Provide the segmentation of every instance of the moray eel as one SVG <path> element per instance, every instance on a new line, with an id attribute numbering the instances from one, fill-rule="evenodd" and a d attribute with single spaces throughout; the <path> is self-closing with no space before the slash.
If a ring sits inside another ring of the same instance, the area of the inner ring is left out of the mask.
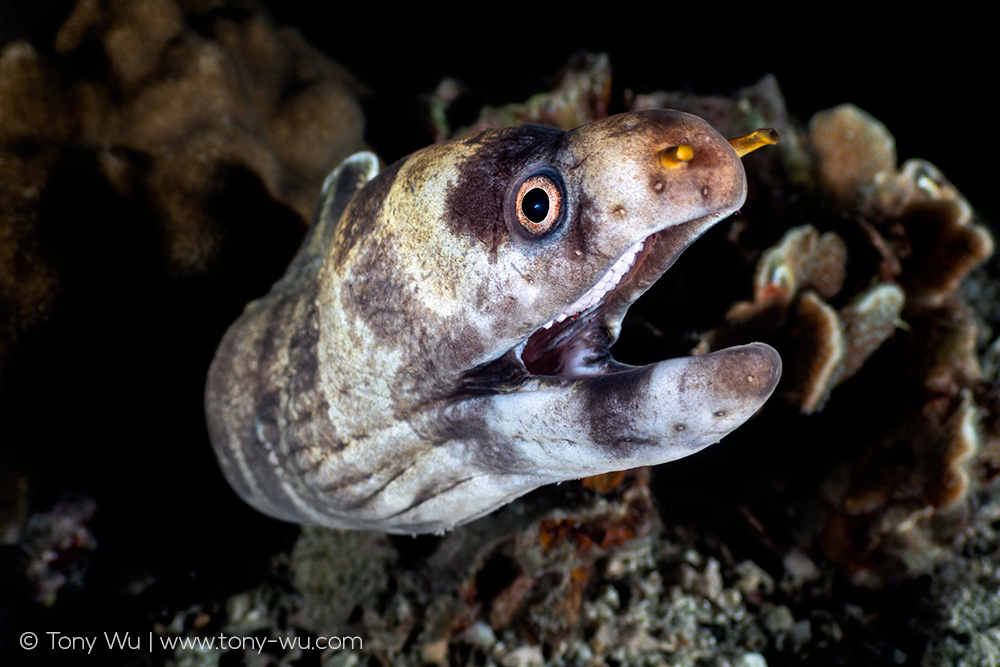
<path id="1" fill-rule="evenodd" d="M 264 513 L 287 521 L 400 533 L 439 532 L 481 516 L 541 485 L 678 459 L 716 442 L 747 420 L 768 399 L 780 376 L 781 360 L 774 349 L 759 343 L 634 368 L 615 361 L 609 352 L 628 307 L 707 229 L 743 205 L 747 183 L 739 155 L 771 141 L 765 131 L 729 142 L 699 117 L 660 109 L 618 115 L 565 132 L 542 126 L 507 127 L 428 147 L 378 172 L 378 158 L 367 152 L 350 157 L 327 180 L 314 224 L 284 277 L 264 297 L 251 303 L 226 333 L 210 369 L 205 399 L 210 436 L 227 480 L 245 501 Z"/>

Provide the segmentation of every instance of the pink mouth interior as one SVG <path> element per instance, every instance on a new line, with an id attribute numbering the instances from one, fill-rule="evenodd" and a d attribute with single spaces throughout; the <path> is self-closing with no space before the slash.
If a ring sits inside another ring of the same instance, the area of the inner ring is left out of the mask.
<path id="1" fill-rule="evenodd" d="M 603 374 L 610 359 L 608 335 L 603 326 L 603 311 L 609 296 L 627 284 L 649 254 L 656 238 L 656 233 L 636 243 L 623 253 L 598 281 L 565 310 L 534 332 L 527 341 L 520 356 L 530 374 L 569 377 Z"/>

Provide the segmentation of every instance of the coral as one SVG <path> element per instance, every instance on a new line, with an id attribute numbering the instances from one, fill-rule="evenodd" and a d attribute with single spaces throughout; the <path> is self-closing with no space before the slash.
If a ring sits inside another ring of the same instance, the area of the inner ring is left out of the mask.
<path id="1" fill-rule="evenodd" d="M 976 347 L 979 325 L 958 289 L 972 269 L 993 253 L 993 237 L 974 217 L 968 203 L 933 165 L 910 159 L 897 171 L 893 138 L 881 123 L 849 104 L 814 116 L 806 143 L 816 160 L 812 178 L 804 184 L 822 199 L 829 212 L 815 211 L 817 225 L 801 225 L 786 231 L 779 242 L 761 254 L 753 281 L 753 298 L 730 307 L 723 326 L 706 333 L 697 349 L 706 351 L 748 340 L 763 339 L 778 348 L 784 360 L 784 376 L 777 392 L 806 415 L 830 410 L 847 424 L 865 424 L 859 452 L 839 462 L 823 483 L 822 501 L 827 510 L 822 542 L 826 553 L 857 582 L 877 586 L 883 576 L 906 576 L 929 571 L 947 557 L 954 531 L 947 526 L 963 513 L 970 492 L 990 480 L 995 447 L 979 426 L 980 400 L 987 400 Z M 850 393 L 838 394 L 836 389 L 857 376 Z"/>
<path id="2" fill-rule="evenodd" d="M 970 205 L 934 166 L 922 160 L 913 159 L 906 162 L 898 172 L 891 170 L 880 172 L 865 191 L 859 210 L 885 238 L 886 244 L 898 259 L 899 279 L 911 300 L 919 301 L 919 305 L 931 307 L 942 304 L 958 287 L 972 269 L 979 265 L 993 253 L 994 241 L 989 231 L 974 220 Z"/>
<path id="3" fill-rule="evenodd" d="M 41 322 L 57 303 L 65 274 L 58 269 L 76 260 L 65 250 L 42 240 L 46 230 L 68 224 L 55 202 L 86 204 L 95 237 L 123 215 L 137 234 L 155 236 L 158 247 L 141 249 L 134 243 L 123 252 L 150 252 L 144 261 L 160 264 L 175 276 L 198 274 L 234 248 L 241 233 L 226 225 L 249 223 L 219 215 L 220 209 L 240 209 L 225 202 L 265 200 L 301 219 L 299 229 L 290 228 L 285 235 L 300 235 L 310 217 L 323 178 L 343 157 L 362 147 L 363 120 L 356 97 L 359 85 L 290 30 L 277 30 L 253 14 L 243 20 L 186 14 L 181 6 L 169 0 L 99 3 L 80 0 L 56 32 L 52 53 L 41 52 L 27 41 L 10 41 L 0 52 L 0 246 L 0 293 L 8 306 L 0 312 L 0 351 Z M 188 21 L 198 22 L 200 34 Z"/>
<path id="4" fill-rule="evenodd" d="M 342 628 L 351 616 L 362 611 L 368 603 L 386 594 L 389 581 L 389 572 L 397 557 L 385 534 L 347 531 L 332 531 L 315 526 L 306 528 L 296 543 L 291 555 L 293 566 L 293 582 L 303 599 L 300 622 L 306 627 L 327 628 Z M 339 601 L 337 605 L 328 605 L 323 602 L 331 599 Z"/>
<path id="5" fill-rule="evenodd" d="M 896 163 L 895 140 L 884 125 L 870 115 L 850 104 L 845 104 L 830 110 L 815 114 L 809 123 L 809 142 L 817 158 L 816 179 L 820 187 L 842 207 L 853 206 L 879 173 L 895 169 Z"/>
<path id="6" fill-rule="evenodd" d="M 431 103 L 431 113 L 435 123 L 438 140 L 472 134 L 488 128 L 523 123 L 543 124 L 566 130 L 606 117 L 608 113 L 611 93 L 611 69 L 607 54 L 583 54 L 567 65 L 553 90 L 535 95 L 525 102 L 510 104 L 499 108 L 484 107 L 476 121 L 468 127 L 453 131 L 447 119 L 449 106 L 453 105 L 460 94 L 460 87 L 454 80 L 446 79 L 441 82 Z"/>
<path id="7" fill-rule="evenodd" d="M 1000 473 L 1000 343 L 981 357 L 998 318 L 995 279 L 980 269 L 994 243 L 968 203 L 935 167 L 915 159 L 898 166 L 889 130 L 858 109 L 842 106 L 801 129 L 787 113 L 776 81 L 770 77 L 730 98 L 613 90 L 603 64 L 558 93 L 573 111 L 563 121 L 542 97 L 519 118 L 573 124 L 616 110 L 669 106 L 703 115 L 729 137 L 774 125 L 782 143 L 747 157 L 750 198 L 742 212 L 701 240 L 631 312 L 621 336 L 622 358 L 661 359 L 714 336 L 765 340 L 780 347 L 787 366 L 781 392 L 740 435 L 675 468 L 569 483 L 531 495 L 494 517 L 442 537 L 390 538 L 309 530 L 289 553 L 297 528 L 278 526 L 236 504 L 211 464 L 199 405 L 206 363 L 228 319 L 280 275 L 301 236 L 328 164 L 362 144 L 358 85 L 294 32 L 270 27 L 247 1 L 124 2 L 82 1 L 44 4 L 52 39 L 13 39 L 0 50 L 0 352 L 6 401 L 0 439 L 4 485 L 4 617 L 19 629 L 102 632 L 111 618 L 143 635 L 301 637 L 330 633 L 365 636 L 363 651 L 247 653 L 246 664 L 730 664 L 976 664 L 997 659 L 997 477 Z M 178 648 L 167 664 L 237 664 L 242 656 Z M 69 488 L 100 489 L 96 505 L 38 501 Z M 103 472 L 110 459 L 157 473 L 146 478 Z M 455 93 L 442 84 L 438 112 L 450 117 Z M 122 580 L 92 577 L 92 554 Z M 81 427 L 96 424 L 104 429 L 81 448 Z M 124 651 L 105 659 L 143 660 Z"/>
<path id="8" fill-rule="evenodd" d="M 970 271 L 994 251 L 990 232 L 974 220 L 969 204 L 933 166 L 921 160 L 909 160 L 897 172 L 891 137 L 881 124 L 853 107 L 843 106 L 813 119 L 810 137 L 817 155 L 820 187 L 831 192 L 838 204 L 860 218 L 868 248 L 860 247 L 851 252 L 878 258 L 869 265 L 874 280 L 895 282 L 891 310 L 899 313 L 909 332 L 898 341 L 893 362 L 899 370 L 885 370 L 912 384 L 895 388 L 903 400 L 895 425 L 876 438 L 860 460 L 850 464 L 852 483 L 844 496 L 836 492 L 826 496 L 833 509 L 827 529 L 827 547 L 861 579 L 893 569 L 886 563 L 875 565 L 870 559 L 898 559 L 908 572 L 927 572 L 944 553 L 942 549 L 955 535 L 941 524 L 963 509 L 970 489 L 970 471 L 984 446 L 975 397 L 982 382 L 975 345 L 978 324 L 957 290 Z M 845 328 L 856 341 L 883 338 L 885 331 L 857 324 Z M 851 524 L 849 539 L 831 539 L 843 521 Z M 899 468 L 900 461 L 910 461 L 906 469 Z M 862 364 L 853 361 L 854 373 Z"/>
<path id="9" fill-rule="evenodd" d="M 896 285 L 885 283 L 876 285 L 857 295 L 838 312 L 827 303 L 841 293 L 847 274 L 847 247 L 843 240 L 833 232 L 821 234 L 810 225 L 790 229 L 779 243 L 761 256 L 754 279 L 754 301 L 736 303 L 726 315 L 727 325 L 708 334 L 698 348 L 701 353 L 716 349 L 746 337 L 748 331 L 761 336 L 786 340 L 784 394 L 806 414 L 820 410 L 833 388 L 856 373 L 867 358 L 895 331 L 903 306 L 903 293 Z"/>
<path id="10" fill-rule="evenodd" d="M 49 512 L 40 512 L 30 515 L 18 544 L 27 557 L 27 578 L 34 584 L 36 599 L 43 604 L 50 605 L 54 603 L 61 588 L 68 583 L 80 586 L 89 563 L 88 554 L 97 548 L 96 539 L 88 528 L 96 510 L 96 502 L 90 498 L 83 498 L 76 501 L 58 503 Z"/>
<path id="11" fill-rule="evenodd" d="M 21 155 L 8 151 L 0 151 L 0 305 L 0 359 L 4 358 L 7 347 L 43 320 L 47 311 L 52 305 L 58 292 L 58 276 L 50 254 L 46 252 L 36 234 L 41 196 L 57 157 L 57 150 L 41 150 L 33 155 Z M 0 55 L 0 90 L 4 87 L 2 68 L 7 61 Z M 0 118 L 0 129 L 5 124 Z"/>
<path id="12" fill-rule="evenodd" d="M 908 160 L 897 170 L 893 138 L 882 124 L 852 105 L 843 105 L 830 111 L 816 114 L 810 124 L 810 141 L 817 158 L 817 180 L 820 188 L 829 193 L 840 207 L 859 216 L 870 226 L 871 243 L 883 253 L 883 267 L 890 267 L 879 277 L 897 279 L 907 292 L 907 299 L 928 306 L 937 305 L 953 293 L 970 271 L 992 254 L 994 243 L 989 231 L 974 220 L 970 205 L 933 165 L 918 159 Z"/>

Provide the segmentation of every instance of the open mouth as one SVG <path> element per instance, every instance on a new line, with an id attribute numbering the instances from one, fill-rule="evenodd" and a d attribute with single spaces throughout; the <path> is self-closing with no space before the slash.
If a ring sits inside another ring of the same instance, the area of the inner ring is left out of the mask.
<path id="1" fill-rule="evenodd" d="M 526 341 L 520 357 L 530 375 L 556 376 L 567 378 L 608 373 L 616 363 L 609 352 L 611 341 L 607 328 L 606 309 L 609 298 L 627 287 L 655 248 L 658 233 L 653 233 L 630 247 L 616 260 L 597 282 L 562 312 L 535 331 Z M 639 295 L 635 293 L 629 304 Z"/>
<path id="2" fill-rule="evenodd" d="M 527 373 L 533 376 L 551 376 L 565 378 L 600 375 L 634 368 L 613 360 L 610 351 L 620 320 L 631 305 L 657 279 L 664 273 L 683 250 L 717 222 L 734 211 L 735 207 L 664 228 L 640 240 L 625 250 L 598 280 L 569 306 L 530 335 L 520 347 L 520 359 Z M 778 140 L 777 133 L 772 129 L 766 128 L 728 141 L 739 157 Z M 661 155 L 665 165 L 672 167 L 692 159 L 694 148 L 685 143 L 665 150 Z M 641 269 L 643 273 L 642 280 L 635 280 Z"/>

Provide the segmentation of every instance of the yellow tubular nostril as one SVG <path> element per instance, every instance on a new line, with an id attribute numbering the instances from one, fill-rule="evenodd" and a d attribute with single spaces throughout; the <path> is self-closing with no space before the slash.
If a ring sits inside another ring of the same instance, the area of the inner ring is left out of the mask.
<path id="1" fill-rule="evenodd" d="M 692 145 L 687 143 L 682 143 L 678 145 L 664 149 L 660 154 L 660 161 L 663 166 L 669 168 L 674 168 L 682 164 L 690 161 L 694 156 L 694 149 Z"/>
<path id="2" fill-rule="evenodd" d="M 741 158 L 747 154 L 763 146 L 778 143 L 779 139 L 778 133 L 772 128 L 762 128 L 742 137 L 733 138 L 727 140 Z"/>

